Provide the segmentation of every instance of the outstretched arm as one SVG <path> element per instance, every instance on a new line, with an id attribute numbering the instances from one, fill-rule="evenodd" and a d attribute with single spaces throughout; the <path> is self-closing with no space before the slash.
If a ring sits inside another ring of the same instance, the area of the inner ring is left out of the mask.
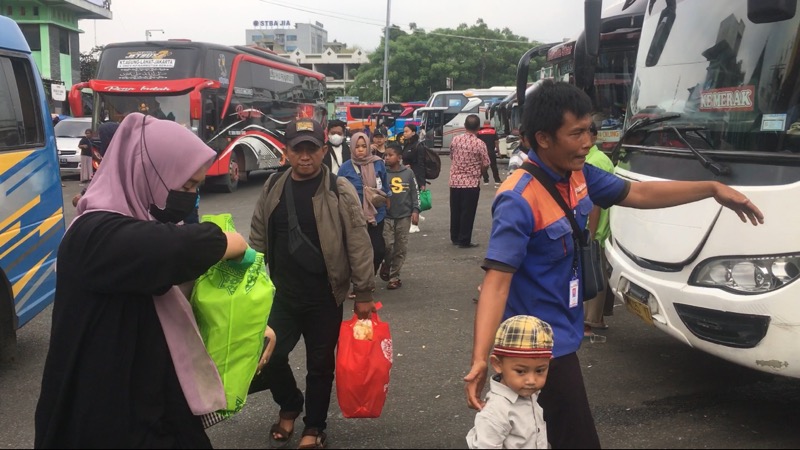
<path id="1" fill-rule="evenodd" d="M 644 209 L 655 209 L 676 206 L 701 200 L 712 197 L 720 204 L 732 210 L 745 222 L 749 219 L 753 225 L 764 224 L 764 214 L 742 193 L 724 184 L 713 181 L 692 182 L 684 181 L 651 181 L 631 184 L 629 193 L 623 201 L 618 204 L 622 206 Z"/>

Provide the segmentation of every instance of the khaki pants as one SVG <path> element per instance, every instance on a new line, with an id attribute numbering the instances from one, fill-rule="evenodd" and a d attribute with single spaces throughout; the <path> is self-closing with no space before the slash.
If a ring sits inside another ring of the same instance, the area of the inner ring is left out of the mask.
<path id="1" fill-rule="evenodd" d="M 608 278 L 606 278 L 606 288 L 598 293 L 595 297 L 583 303 L 585 317 L 584 324 L 594 327 L 601 327 L 605 325 L 604 320 L 604 315 L 611 315 L 613 308 L 614 296 L 610 295 L 610 290 L 608 284 Z M 608 274 L 608 262 L 604 251 L 601 252 L 602 272 Z"/>
<path id="2" fill-rule="evenodd" d="M 396 219 L 385 218 L 384 222 L 385 224 L 383 233 L 386 249 L 384 263 L 385 267 L 389 268 L 390 282 L 399 280 L 400 271 L 404 263 L 406 257 L 411 217 Z"/>

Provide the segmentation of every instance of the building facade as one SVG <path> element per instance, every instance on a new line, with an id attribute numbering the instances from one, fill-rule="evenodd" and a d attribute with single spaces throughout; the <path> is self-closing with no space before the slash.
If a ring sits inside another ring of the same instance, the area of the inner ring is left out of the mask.
<path id="1" fill-rule="evenodd" d="M 355 69 L 368 62 L 368 54 L 364 50 L 358 49 L 347 50 L 345 44 L 333 43 L 321 53 L 305 53 L 299 50 L 288 53 L 280 53 L 280 56 L 287 58 L 306 68 L 322 73 L 326 76 L 326 86 L 328 90 L 341 90 L 343 95 L 347 95 L 349 85 L 353 83 L 355 76 Z M 334 48 L 340 48 L 338 53 Z"/>
<path id="2" fill-rule="evenodd" d="M 312 23 L 294 23 L 293 28 L 289 20 L 255 20 L 253 23 L 254 29 L 245 30 L 246 34 L 246 44 L 255 44 L 272 50 L 278 53 L 288 53 L 299 50 L 305 53 L 323 53 L 328 37 L 328 33 L 320 22 Z"/>
<path id="3" fill-rule="evenodd" d="M 111 19 L 110 0 L 0 0 L 0 14 L 7 16 L 18 23 L 32 51 L 33 56 L 44 82 L 52 112 L 57 113 L 66 112 L 67 102 L 53 99 L 52 85 L 63 85 L 67 92 L 74 83 L 80 82 L 80 53 L 78 21 L 85 19 Z"/>

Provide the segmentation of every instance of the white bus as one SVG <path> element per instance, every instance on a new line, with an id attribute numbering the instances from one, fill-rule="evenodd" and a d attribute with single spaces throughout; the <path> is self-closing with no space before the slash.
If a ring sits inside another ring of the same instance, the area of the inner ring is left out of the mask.
<path id="1" fill-rule="evenodd" d="M 611 208 L 611 237 L 605 249 L 613 272 L 609 284 L 616 297 L 646 323 L 688 345 L 735 363 L 770 373 L 800 378 L 800 228 L 800 213 L 795 204 L 800 195 L 800 14 L 796 1 L 690 0 L 653 2 L 645 15 L 623 141 L 614 153 L 617 175 L 633 182 L 653 180 L 715 180 L 734 187 L 749 197 L 765 215 L 764 226 L 743 225 L 737 216 L 711 199 L 662 210 L 641 210 L 618 207 Z"/>
<path id="2" fill-rule="evenodd" d="M 433 93 L 424 107 L 415 111 L 415 117 L 419 117 L 421 124 L 425 126 L 427 143 L 430 148 L 449 148 L 453 137 L 464 132 L 464 120 L 471 114 L 478 114 L 483 122 L 487 107 L 502 100 L 516 90 L 514 87 L 502 87 L 498 86 L 485 89 L 472 89 L 457 91 L 441 91 Z"/>

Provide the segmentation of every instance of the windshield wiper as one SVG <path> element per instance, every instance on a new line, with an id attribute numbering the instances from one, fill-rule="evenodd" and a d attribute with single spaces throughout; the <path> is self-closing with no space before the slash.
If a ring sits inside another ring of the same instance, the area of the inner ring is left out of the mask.
<path id="1" fill-rule="evenodd" d="M 715 176 L 727 175 L 731 175 L 731 169 L 726 165 L 716 162 L 696 149 L 686 140 L 681 132 L 675 126 L 666 127 L 675 132 L 679 139 L 698 159 L 703 167 L 711 171 Z"/>
<path id="2" fill-rule="evenodd" d="M 622 144 L 629 135 L 646 126 L 671 120 L 681 117 L 681 113 L 672 113 L 651 117 L 645 117 L 638 119 L 632 123 L 617 142 L 612 152 L 612 156 L 611 158 L 614 165 L 618 164 L 619 158 L 619 154 Z"/>
<path id="3" fill-rule="evenodd" d="M 700 162 L 702 166 L 710 171 L 717 176 L 722 176 L 731 175 L 731 168 L 715 161 L 708 156 L 699 151 L 686 140 L 681 132 L 674 126 L 668 126 L 662 128 L 671 130 L 676 134 L 678 138 L 696 157 Z M 647 126 L 676 119 L 683 116 L 679 113 L 671 113 L 653 117 L 645 117 L 637 120 L 626 130 L 624 134 L 617 143 L 612 153 L 612 160 L 615 165 L 619 161 L 619 151 L 623 142 L 627 136 Z"/>

